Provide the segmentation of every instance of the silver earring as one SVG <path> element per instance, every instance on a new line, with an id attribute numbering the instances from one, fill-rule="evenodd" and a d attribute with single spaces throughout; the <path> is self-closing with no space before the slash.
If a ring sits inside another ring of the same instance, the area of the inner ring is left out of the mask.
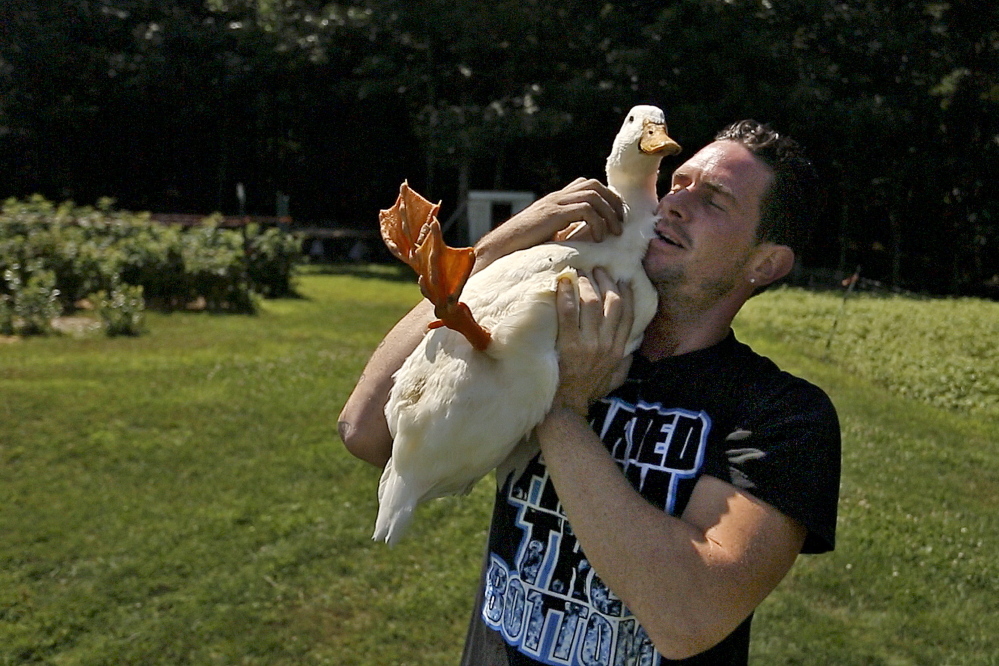
<path id="1" fill-rule="evenodd" d="M 752 278 L 749 280 L 750 284 L 755 284 L 756 281 L 755 278 Z"/>

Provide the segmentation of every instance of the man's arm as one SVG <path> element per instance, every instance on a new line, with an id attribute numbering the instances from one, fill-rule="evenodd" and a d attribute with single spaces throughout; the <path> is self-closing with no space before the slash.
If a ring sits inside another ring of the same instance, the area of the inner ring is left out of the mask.
<path id="1" fill-rule="evenodd" d="M 418 344 L 425 334 L 429 323 L 434 319 L 432 304 L 424 299 L 398 322 L 388 333 L 373 353 L 339 415 L 338 424 L 339 436 L 351 454 L 380 468 L 384 467 L 391 454 L 392 440 L 384 414 L 384 409 L 392 383 L 392 376 Z"/>
<path id="2" fill-rule="evenodd" d="M 619 197 L 602 183 L 593 179 L 578 178 L 567 186 L 540 199 L 486 235 L 476 246 L 476 261 L 475 270 L 480 270 L 502 256 L 552 240 L 561 231 L 573 223 L 582 222 L 586 230 L 581 236 L 599 243 L 608 235 L 620 235 L 622 231 L 623 205 Z"/>
<path id="3" fill-rule="evenodd" d="M 806 528 L 755 497 L 714 477 L 701 477 L 681 518 L 672 517 L 648 502 L 631 486 L 586 421 L 586 404 L 620 382 L 621 327 L 629 328 L 626 290 L 619 292 L 608 278 L 597 272 L 593 281 L 581 279 L 578 305 L 570 290 L 559 289 L 559 330 L 562 382 L 552 410 L 536 430 L 549 473 L 574 531 L 593 568 L 639 620 L 658 650 L 668 658 L 683 659 L 708 649 L 729 634 L 766 597 L 789 570 L 805 538 Z"/>
<path id="4" fill-rule="evenodd" d="M 391 454 L 392 441 L 384 415 L 384 409 L 392 383 L 392 376 L 418 344 L 427 331 L 427 326 L 434 318 L 432 304 L 423 300 L 391 329 L 370 358 L 338 418 L 338 432 L 347 449 L 355 456 L 383 468 Z M 621 234 L 622 203 L 617 196 L 598 181 L 578 179 L 565 187 L 540 199 L 485 236 L 477 245 L 475 271 L 481 270 L 500 257 L 545 242 L 572 223 L 584 222 L 587 230 L 584 235 L 601 241 L 607 234 Z"/>

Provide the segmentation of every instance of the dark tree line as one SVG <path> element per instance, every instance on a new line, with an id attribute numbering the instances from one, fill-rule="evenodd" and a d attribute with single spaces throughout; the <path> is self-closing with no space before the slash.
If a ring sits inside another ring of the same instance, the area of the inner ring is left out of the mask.
<path id="1" fill-rule="evenodd" d="M 404 178 L 432 198 L 443 199 L 446 217 L 469 189 L 528 189 L 540 194 L 581 175 L 601 177 L 606 153 L 625 109 L 638 102 L 665 107 L 673 134 L 691 153 L 730 121 L 750 116 L 770 123 L 805 143 L 821 170 L 827 195 L 805 257 L 807 265 L 851 271 L 861 264 L 865 275 L 896 286 L 939 293 L 999 295 L 999 204 L 993 192 L 999 169 L 999 5 L 971 1 L 683 0 L 662 3 L 567 0 L 357 0 L 340 4 L 305 0 L 4 0 L 0 13 L 0 196 L 41 194 L 86 203 L 112 195 L 121 207 L 162 212 L 236 212 L 235 184 L 245 183 L 248 213 L 274 214 L 276 192 L 288 193 L 295 218 L 369 228 Z"/>

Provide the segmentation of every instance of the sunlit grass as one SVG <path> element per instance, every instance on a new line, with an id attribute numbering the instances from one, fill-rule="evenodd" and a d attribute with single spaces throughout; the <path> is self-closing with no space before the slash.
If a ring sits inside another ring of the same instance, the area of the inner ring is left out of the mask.
<path id="1" fill-rule="evenodd" d="M 413 284 L 348 276 L 303 278 L 301 299 L 267 302 L 258 317 L 151 313 L 148 335 L 133 339 L 33 339 L 0 347 L 0 642 L 0 663 L 121 664 L 234 663 L 439 664 L 463 635 L 483 544 L 486 496 L 430 506 L 409 544 L 391 551 L 370 542 L 378 472 L 348 457 L 335 437 L 336 414 L 379 336 L 420 296 Z M 413 640 L 423 646 L 413 654 L 408 647 Z"/>
<path id="2" fill-rule="evenodd" d="M 841 368 L 867 378 L 901 396 L 911 397 L 935 406 L 999 418 L 999 303 L 978 299 L 920 299 L 898 296 L 877 296 L 856 293 L 845 300 L 840 294 L 810 292 L 798 289 L 782 289 L 749 300 L 738 320 L 743 328 L 765 335 L 775 336 L 811 356 L 832 362 Z"/>
<path id="3" fill-rule="evenodd" d="M 0 664 L 457 664 L 479 570 L 491 497 L 491 482 L 482 483 L 466 498 L 442 500 L 421 508 L 409 537 L 393 550 L 371 542 L 378 471 L 348 456 L 335 436 L 336 415 L 371 351 L 385 331 L 419 298 L 419 289 L 392 269 L 357 269 L 301 278 L 301 298 L 265 302 L 258 316 L 219 316 L 201 313 L 149 314 L 148 334 L 138 338 L 47 338 L 0 345 Z M 905 395 L 843 358 L 854 301 L 849 302 L 827 357 L 824 325 L 840 305 L 836 297 L 781 291 L 756 298 L 738 324 L 738 334 L 783 365 L 828 389 L 840 411 L 844 434 L 844 472 L 837 552 L 803 559 L 760 610 L 755 628 L 754 664 L 998 664 L 999 644 L 999 559 L 995 515 L 999 500 L 997 430 L 989 409 L 935 408 L 917 392 Z M 959 305 L 988 309 L 992 304 L 961 302 L 939 308 L 948 322 L 967 315 Z M 868 339 L 902 315 L 891 313 L 882 324 L 876 313 L 867 318 Z M 950 351 L 951 339 L 942 334 L 933 344 Z"/>

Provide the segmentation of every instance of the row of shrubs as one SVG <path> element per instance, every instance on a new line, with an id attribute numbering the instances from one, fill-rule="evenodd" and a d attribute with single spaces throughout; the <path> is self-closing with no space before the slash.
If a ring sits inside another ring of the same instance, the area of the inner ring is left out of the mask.
<path id="1" fill-rule="evenodd" d="M 181 308 L 198 302 L 211 311 L 253 312 L 255 296 L 278 297 L 291 294 L 293 274 L 301 256 L 299 240 L 281 230 L 250 225 L 240 230 L 219 228 L 219 217 L 208 217 L 199 225 L 185 229 L 152 221 L 149 214 L 114 210 L 111 200 L 103 200 L 95 207 L 78 207 L 70 203 L 56 204 L 37 196 L 26 200 L 8 199 L 0 213 L 0 335 L 49 333 L 52 319 L 88 303 L 100 314 L 109 335 L 139 333 L 146 304 L 165 309 Z"/>

